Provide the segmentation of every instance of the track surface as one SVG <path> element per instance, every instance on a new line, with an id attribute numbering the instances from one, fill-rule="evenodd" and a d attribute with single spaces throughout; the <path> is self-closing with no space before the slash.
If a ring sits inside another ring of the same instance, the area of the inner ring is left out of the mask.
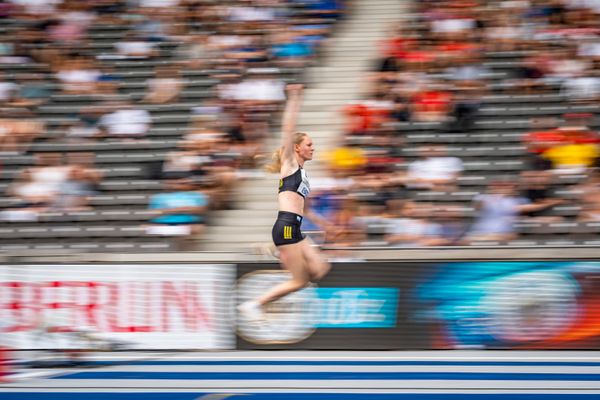
<path id="1" fill-rule="evenodd" d="M 236 397 L 255 400 L 322 400 L 412 399 L 421 400 L 586 399 L 600 399 L 600 354 L 593 352 L 516 352 L 512 351 L 374 352 L 272 351 L 274 352 L 132 353 L 100 354 L 92 356 L 87 368 L 55 369 L 15 369 L 10 382 L 0 384 L 0 399 L 54 400 L 63 399 L 146 399 L 217 400 Z"/>

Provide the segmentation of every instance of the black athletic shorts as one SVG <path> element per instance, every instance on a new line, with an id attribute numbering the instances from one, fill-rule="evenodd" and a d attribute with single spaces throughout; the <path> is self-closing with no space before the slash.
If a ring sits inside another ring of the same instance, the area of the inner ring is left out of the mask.
<path id="1" fill-rule="evenodd" d="M 301 241 L 305 238 L 301 231 L 302 216 L 294 213 L 284 211 L 280 211 L 272 230 L 272 236 L 274 244 L 278 246 L 297 243 Z"/>

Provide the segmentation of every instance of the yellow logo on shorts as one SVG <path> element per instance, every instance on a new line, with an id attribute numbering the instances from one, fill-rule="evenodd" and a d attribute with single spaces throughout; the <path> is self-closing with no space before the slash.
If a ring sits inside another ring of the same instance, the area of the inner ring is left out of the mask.
<path id="1" fill-rule="evenodd" d="M 292 239 L 292 226 L 284 226 L 284 239 Z"/>

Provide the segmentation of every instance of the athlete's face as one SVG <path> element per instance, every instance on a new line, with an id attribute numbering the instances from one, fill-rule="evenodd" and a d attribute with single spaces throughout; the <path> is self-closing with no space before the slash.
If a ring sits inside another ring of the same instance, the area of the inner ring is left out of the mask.
<path id="1" fill-rule="evenodd" d="M 312 160 L 314 151 L 314 145 L 312 140 L 309 136 L 305 136 L 302 141 L 301 143 L 296 145 L 296 151 L 297 153 L 302 159 L 307 160 Z"/>

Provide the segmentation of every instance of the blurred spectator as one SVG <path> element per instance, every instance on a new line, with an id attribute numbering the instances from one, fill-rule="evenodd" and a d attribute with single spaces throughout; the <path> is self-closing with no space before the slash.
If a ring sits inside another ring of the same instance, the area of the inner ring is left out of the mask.
<path id="1" fill-rule="evenodd" d="M 243 81 L 230 87 L 226 98 L 245 102 L 278 103 L 285 100 L 284 89 L 285 84 L 280 78 L 274 77 L 279 70 L 273 69 L 266 68 L 262 69 L 251 69 L 247 71 L 248 75 Z"/>
<path id="2" fill-rule="evenodd" d="M 343 146 L 333 149 L 329 156 L 329 160 L 333 168 L 340 171 L 357 171 L 365 167 L 367 161 L 365 153 L 361 147 L 355 147 Z"/>
<path id="3" fill-rule="evenodd" d="M 474 121 L 482 102 L 481 98 L 482 92 L 481 86 L 477 83 L 472 83 L 466 82 L 460 86 L 457 86 L 453 98 L 453 102 L 450 114 L 451 118 L 449 128 L 450 131 L 455 132 L 468 132 L 473 127 Z"/>
<path id="4" fill-rule="evenodd" d="M 416 247 L 423 246 L 438 245 L 440 238 L 441 226 L 428 220 L 434 208 L 429 204 L 417 203 L 410 201 L 405 201 L 401 202 L 393 202 L 391 209 L 392 214 L 388 222 L 388 227 L 386 231 L 385 241 L 393 246 L 408 247 Z"/>
<path id="5" fill-rule="evenodd" d="M 429 242 L 430 245 L 443 246 L 451 246 L 461 244 L 462 237 L 466 232 L 467 227 L 465 221 L 464 210 L 460 207 L 452 205 L 437 205 L 432 212 L 433 216 L 433 221 L 438 225 L 439 229 L 437 233 L 437 238 Z"/>
<path id="6" fill-rule="evenodd" d="M 414 121 L 427 122 L 444 122 L 448 120 L 448 115 L 452 108 L 452 104 L 453 98 L 448 85 L 439 82 L 437 83 L 431 83 L 421 90 L 416 92 L 411 98 L 412 108 L 412 118 Z"/>
<path id="7" fill-rule="evenodd" d="M 177 59 L 177 63 L 184 68 L 194 69 L 209 66 L 214 59 L 218 58 L 215 50 L 208 45 L 208 36 L 205 34 L 195 34 L 183 37 L 181 43 L 175 50 L 175 58 Z"/>
<path id="8" fill-rule="evenodd" d="M 467 244 L 474 241 L 491 241 L 506 242 L 515 239 L 517 235 L 514 226 L 520 215 L 525 214 L 525 215 L 538 212 L 551 206 L 558 203 L 554 200 L 546 201 L 541 201 L 532 204 L 525 197 L 520 197 L 516 191 L 516 183 L 509 181 L 495 181 L 490 184 L 486 193 L 478 195 L 473 200 L 477 211 L 477 215 L 473 224 L 469 230 L 466 239 Z"/>
<path id="9" fill-rule="evenodd" d="M 173 67 L 160 67 L 156 69 L 156 78 L 148 80 L 148 90 L 143 100 L 145 102 L 155 104 L 162 104 L 176 101 L 182 88 L 183 83 L 179 76 L 178 70 Z"/>
<path id="10" fill-rule="evenodd" d="M 179 6 L 182 0 L 136 0 L 140 8 L 147 8 L 158 9 L 152 11 L 157 11 L 161 8 L 175 8 Z"/>
<path id="11" fill-rule="evenodd" d="M 420 159 L 414 161 L 409 164 L 405 180 L 407 188 L 426 189 L 440 191 L 450 191 L 455 189 L 456 181 L 463 169 L 462 162 L 459 158 L 447 156 L 446 150 L 445 146 L 439 145 L 421 147 L 419 150 Z"/>
<path id="12" fill-rule="evenodd" d="M 26 63 L 30 61 L 29 57 L 24 54 L 19 54 L 20 52 L 19 46 L 15 43 L 17 39 L 14 35 L 10 34 L 0 34 L 0 63 L 5 64 L 13 64 Z M 4 3 L 0 3 L 0 8 Z"/>
<path id="13" fill-rule="evenodd" d="M 16 78 L 19 82 L 20 89 L 11 104 L 18 107 L 20 106 L 25 107 L 36 107 L 45 103 L 48 101 L 52 93 L 50 85 L 45 79 L 44 75 L 40 73 L 25 73 L 16 75 Z"/>
<path id="14" fill-rule="evenodd" d="M 540 48 L 540 52 L 536 52 L 533 54 L 522 59 L 521 64 L 514 72 L 514 81 L 507 81 L 509 87 L 513 88 L 513 93 L 517 93 L 524 92 L 528 94 L 542 92 L 546 90 L 544 78 L 548 71 L 551 60 L 550 49 L 546 50 Z"/>
<path id="15" fill-rule="evenodd" d="M 600 78 L 597 71 L 590 71 L 582 72 L 581 76 L 577 76 L 567 80 L 562 85 L 561 92 L 569 101 L 583 103 L 596 103 L 600 98 Z"/>
<path id="16" fill-rule="evenodd" d="M 505 11 L 496 16 L 491 22 L 492 24 L 485 29 L 485 37 L 487 40 L 487 46 L 489 51 L 512 51 L 517 50 L 521 47 L 526 36 L 526 32 L 524 28 L 518 25 L 516 21 L 516 15 Z"/>
<path id="17" fill-rule="evenodd" d="M 562 136 L 558 130 L 558 122 L 557 118 L 546 117 L 542 118 L 535 118 L 530 120 L 532 131 L 523 136 L 523 141 L 527 149 L 526 165 L 528 170 L 548 170 L 552 168 L 552 162 L 548 159 L 544 157 L 544 153 L 549 149 L 555 146 L 561 142 Z"/>
<path id="18" fill-rule="evenodd" d="M 255 22 L 260 21 L 265 22 L 275 20 L 275 10 L 270 7 L 265 7 L 269 4 L 260 4 L 261 6 L 257 7 L 253 7 L 253 2 L 247 2 L 246 5 L 240 2 L 239 5 L 229 6 L 227 9 L 227 18 L 229 21 L 244 22 Z M 259 1 L 254 3 L 258 5 Z"/>
<path id="19" fill-rule="evenodd" d="M 157 56 L 159 53 L 154 43 L 147 40 L 134 34 L 130 33 L 122 40 L 116 43 L 115 47 L 117 51 L 117 57 L 129 59 L 143 59 Z"/>
<path id="20" fill-rule="evenodd" d="M 14 4 L 12 2 L 4 1 L 0 3 L 0 19 L 6 19 L 10 17 L 12 12 L 15 10 Z"/>
<path id="21" fill-rule="evenodd" d="M 63 62 L 61 65 L 57 67 L 58 71 L 55 75 L 62 85 L 62 89 L 65 93 L 72 94 L 95 94 L 98 88 L 97 86 L 101 73 L 91 61 L 85 58 L 77 56 Z"/>
<path id="22" fill-rule="evenodd" d="M 581 184 L 576 187 L 577 190 L 580 194 L 580 199 L 582 208 L 577 219 L 583 222 L 595 222 L 600 221 L 600 173 L 597 169 L 588 175 L 587 179 Z"/>
<path id="23" fill-rule="evenodd" d="M 151 126 L 152 120 L 148 111 L 134 107 L 133 105 L 127 102 L 117 102 L 112 104 L 112 111 L 102 116 L 98 124 L 101 129 L 102 134 L 111 138 L 132 139 L 138 139 L 142 137 L 147 133 Z"/>
<path id="24" fill-rule="evenodd" d="M 91 4 L 91 10 L 97 15 L 99 22 L 107 24 L 117 24 L 121 22 L 120 17 L 126 13 L 126 7 L 127 5 L 126 0 L 95 0 L 93 4 Z"/>
<path id="25" fill-rule="evenodd" d="M 338 0 L 300 0 L 301 3 L 305 4 L 306 8 L 305 13 L 310 16 L 318 17 L 323 18 L 340 18 L 344 13 L 344 1 Z"/>
<path id="26" fill-rule="evenodd" d="M 85 3 L 77 2 L 67 2 L 61 6 L 61 11 L 57 20 L 48 30 L 49 37 L 52 41 L 57 42 L 67 46 L 75 46 L 85 39 L 89 25 L 93 22 L 95 16 L 92 12 L 88 11 Z"/>
<path id="27" fill-rule="evenodd" d="M 521 173 L 520 188 L 522 197 L 526 199 L 529 204 L 539 206 L 537 210 L 528 212 L 523 214 L 530 220 L 545 223 L 558 222 L 563 219 L 559 216 L 549 215 L 546 211 L 554 206 L 565 203 L 563 199 L 553 197 L 551 192 L 552 180 L 553 176 L 547 171 L 537 171 L 524 171 Z"/>
<path id="28" fill-rule="evenodd" d="M 222 111 L 221 107 L 201 106 L 193 108 L 192 112 L 193 116 L 191 119 L 191 124 L 188 131 L 182 140 L 193 144 L 196 143 L 204 149 L 205 141 L 214 139 L 227 135 L 224 131 L 220 129 L 220 126 L 225 126 L 232 121 L 221 121 Z"/>
<path id="29" fill-rule="evenodd" d="M 235 183 L 238 178 L 235 170 L 239 165 L 236 159 L 238 155 L 230 152 L 229 143 L 224 137 L 218 137 L 207 143 L 207 150 L 200 155 L 209 157 L 210 161 L 203 166 L 207 174 L 196 180 L 203 190 L 210 198 L 211 206 L 215 209 L 227 209 L 231 207 L 232 195 L 232 191 Z"/>
<path id="30" fill-rule="evenodd" d="M 16 153 L 19 148 L 19 137 L 15 132 L 17 128 L 17 122 L 11 119 L 0 119 L 0 150 L 3 154 L 12 153 Z"/>
<path id="31" fill-rule="evenodd" d="M 313 55 L 313 51 L 311 47 L 305 43 L 299 40 L 300 36 L 299 34 L 293 31 L 288 31 L 286 32 L 281 32 L 275 36 L 273 46 L 271 50 L 272 55 L 277 59 L 281 66 L 302 66 L 306 64 L 309 58 Z"/>
<path id="32" fill-rule="evenodd" d="M 53 204 L 53 209 L 56 209 L 70 212 L 81 211 L 89 209 L 89 197 L 98 193 L 98 186 L 102 178 L 102 173 L 93 167 L 93 153 L 69 153 L 67 156 L 67 165 L 69 169 L 68 175 L 65 181 L 60 184 L 58 188 L 58 194 Z"/>
<path id="33" fill-rule="evenodd" d="M 546 158 L 552 161 L 555 172 L 560 173 L 580 173 L 585 171 L 589 166 L 593 165 L 600 154 L 598 145 L 600 141 L 597 133 L 590 130 L 587 125 L 588 121 L 592 118 L 592 114 L 568 114 L 564 116 L 565 118 L 565 125 L 556 131 L 561 135 L 559 143 L 551 147 L 543 153 Z"/>
<path id="34" fill-rule="evenodd" d="M 349 198 L 346 191 L 353 180 L 340 177 L 336 177 L 337 173 L 334 168 L 329 171 L 335 176 L 329 177 L 313 178 L 311 181 L 311 195 L 306 204 L 306 210 L 302 225 L 303 231 L 309 232 L 309 237 L 319 244 L 331 243 L 334 237 L 338 232 L 335 226 L 335 216 L 339 213 L 343 206 L 344 198 Z"/>
<path id="35" fill-rule="evenodd" d="M 565 48 L 567 49 L 553 50 L 552 57 L 548 64 L 548 73 L 546 74 L 544 79 L 547 84 L 554 85 L 560 85 L 573 79 L 583 75 L 589 68 L 589 63 L 585 60 L 578 58 L 576 54 L 576 50 L 572 48 Z"/>
<path id="36" fill-rule="evenodd" d="M 163 163 L 162 176 L 163 178 L 168 180 L 190 178 L 196 177 L 199 178 L 206 177 L 207 172 L 203 165 L 210 163 L 211 161 L 210 157 L 199 155 L 197 151 L 191 148 L 190 143 L 186 146 L 184 145 L 180 150 L 172 151 L 167 154 Z"/>
<path id="37" fill-rule="evenodd" d="M 484 80 L 486 75 L 491 72 L 484 66 L 482 61 L 476 57 L 472 56 L 469 57 L 465 56 L 457 60 L 455 64 L 450 67 L 446 68 L 445 73 L 449 75 L 450 80 L 460 83 L 463 85 L 474 85 L 478 83 L 481 84 Z"/>
<path id="38" fill-rule="evenodd" d="M 158 43 L 169 39 L 169 27 L 165 20 L 165 17 L 168 12 L 167 9 L 153 9 L 141 10 L 140 14 L 138 14 L 138 18 L 133 27 L 132 34 L 129 38 L 135 37 L 139 41 L 147 43 Z"/>
<path id="39" fill-rule="evenodd" d="M 327 39 L 329 32 L 330 26 L 326 24 L 312 24 L 308 23 L 306 24 L 302 24 L 294 25 L 292 28 L 298 35 L 295 40 L 301 43 L 303 43 L 310 47 L 313 52 L 317 52 L 319 46 Z"/>
<path id="40" fill-rule="evenodd" d="M 13 100 L 19 91 L 19 86 L 15 83 L 7 80 L 4 73 L 0 71 L 0 105 L 7 103 Z"/>
<path id="41" fill-rule="evenodd" d="M 109 65 L 101 65 L 100 68 L 101 74 L 98 79 L 97 84 L 97 89 L 99 94 L 106 95 L 117 95 L 120 84 L 122 80 L 115 71 L 113 66 Z"/>
<path id="42" fill-rule="evenodd" d="M 61 153 L 37 153 L 35 156 L 35 165 L 23 170 L 8 190 L 9 194 L 19 199 L 20 203 L 17 207 L 21 209 L 28 209 L 35 212 L 45 211 L 51 208 L 55 203 L 60 192 L 61 186 L 68 180 L 71 168 L 63 164 L 63 159 Z"/>
<path id="43" fill-rule="evenodd" d="M 31 15 L 44 16 L 51 16 L 56 13 L 58 6 L 63 3 L 63 0 L 10 0 L 10 2 L 20 7 L 24 13 Z"/>
<path id="44" fill-rule="evenodd" d="M 259 35 L 248 35 L 244 45 L 238 46 L 231 48 L 226 52 L 225 57 L 232 60 L 235 60 L 241 63 L 240 65 L 257 67 L 261 66 L 261 63 L 266 63 L 269 58 L 265 45 L 263 43 L 263 37 Z"/>
<path id="45" fill-rule="evenodd" d="M 366 240 L 366 228 L 362 222 L 357 218 L 359 210 L 359 204 L 354 198 L 347 197 L 340 200 L 340 205 L 339 209 L 334 209 L 332 215 L 328 219 L 328 225 L 325 225 L 325 243 L 341 247 L 349 247 L 358 246 Z"/>
<path id="46" fill-rule="evenodd" d="M 92 141 L 102 136 L 101 127 L 98 125 L 103 114 L 103 108 L 96 106 L 89 106 L 87 107 L 82 107 L 79 112 L 79 117 L 77 122 L 71 124 L 66 127 L 65 139 L 70 142 L 81 142 Z"/>
<path id="47" fill-rule="evenodd" d="M 27 150 L 34 139 L 45 131 L 45 127 L 44 123 L 33 119 L 30 115 L 21 115 L 16 110 L 11 113 L 5 113 L 8 118 L 0 118 L 0 151 L 5 152 L 14 153 L 23 152 Z"/>
<path id="48" fill-rule="evenodd" d="M 351 135 L 365 135 L 370 133 L 378 128 L 383 124 L 389 120 L 392 111 L 397 111 L 397 106 L 383 95 L 379 95 L 375 99 L 362 101 L 346 106 L 343 111 L 347 117 L 347 126 L 344 131 Z"/>
<path id="49" fill-rule="evenodd" d="M 202 232 L 204 228 L 205 220 L 205 216 L 208 209 L 208 197 L 201 192 L 194 190 L 193 185 L 189 179 L 169 179 L 164 182 L 164 193 L 153 195 L 149 204 L 149 209 L 154 211 L 159 215 L 151 220 L 152 225 L 147 228 L 147 233 L 154 235 L 187 237 L 194 236 Z"/>

